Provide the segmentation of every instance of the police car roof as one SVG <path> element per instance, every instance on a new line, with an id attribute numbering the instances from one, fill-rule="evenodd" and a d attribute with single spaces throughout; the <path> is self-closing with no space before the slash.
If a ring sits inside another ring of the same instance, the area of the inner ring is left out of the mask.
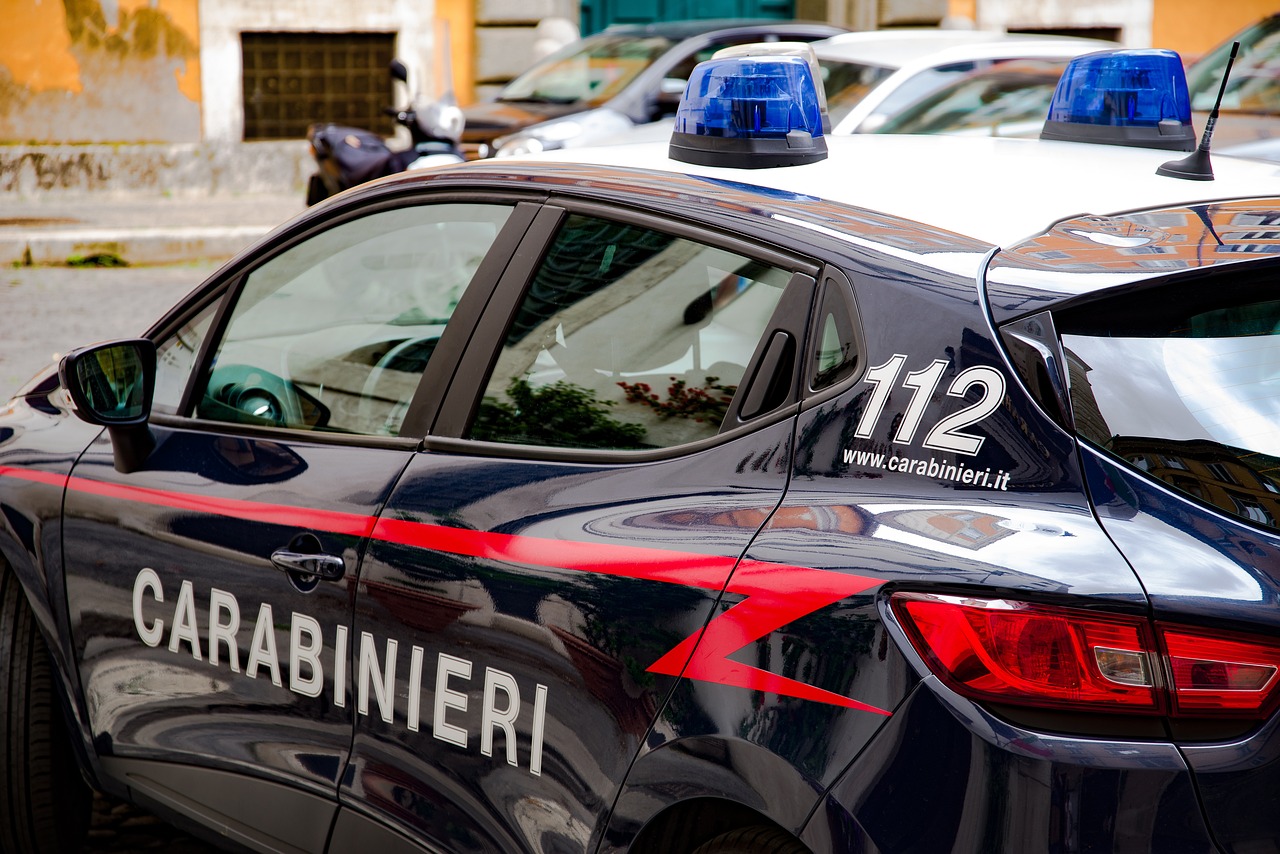
<path id="1" fill-rule="evenodd" d="M 1156 175 L 1156 169 L 1164 163 L 1184 157 L 1186 153 L 1133 147 L 1038 140 L 925 135 L 826 136 L 829 157 L 808 165 L 755 169 L 739 169 L 691 164 L 670 159 L 666 143 L 605 146 L 548 152 L 529 159 L 639 168 L 708 177 L 844 203 L 909 219 L 1005 248 L 1036 235 L 1058 221 L 1079 215 L 1107 215 L 1234 198 L 1280 198 L 1280 164 L 1214 155 L 1212 181 L 1194 181 Z"/>

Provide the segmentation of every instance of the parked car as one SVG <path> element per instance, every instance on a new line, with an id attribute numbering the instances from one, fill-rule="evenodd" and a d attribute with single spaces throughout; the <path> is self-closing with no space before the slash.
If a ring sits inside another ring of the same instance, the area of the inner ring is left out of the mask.
<path id="1" fill-rule="evenodd" d="M 843 28 L 823 23 L 761 19 L 711 19 L 636 25 L 617 25 L 573 43 L 547 57 L 506 85 L 495 99 L 466 107 L 463 146 L 471 158 L 492 153 L 525 153 L 591 143 L 673 114 L 692 68 L 722 47 L 772 41 L 812 42 L 847 31 Z"/>
<path id="2" fill-rule="evenodd" d="M 823 71 L 834 134 L 878 132 L 886 122 L 931 93 L 970 74 L 992 68 L 1011 60 L 1034 59 L 1064 62 L 1080 54 L 1118 47 L 1115 43 L 1102 40 L 993 31 L 891 30 L 843 34 L 812 45 Z"/>
<path id="3" fill-rule="evenodd" d="M 833 134 L 888 132 L 936 133 L 964 131 L 960 111 L 980 106 L 979 99 L 1000 93 L 999 103 L 988 105 L 985 116 L 977 118 L 990 133 L 991 123 L 1004 124 L 995 135 L 1036 135 L 1040 131 L 1033 114 L 1041 102 L 1046 110 L 1057 79 L 1046 75 L 1059 74 L 1068 59 L 1085 53 L 1118 47 L 1115 43 L 1103 40 L 985 31 L 925 29 L 910 29 L 848 33 L 811 43 L 821 71 Z M 671 134 L 670 118 L 626 130 L 600 141 L 615 144 L 661 140 Z M 941 107 L 956 112 L 954 126 L 920 114 L 933 108 L 924 101 L 934 94 L 956 98 Z M 1033 73 L 1030 65 L 1020 67 L 1024 76 L 1014 78 L 1014 68 L 1000 72 L 1006 64 L 1023 61 L 1042 63 Z M 911 130 L 893 123 L 899 114 L 912 111 Z M 941 93 L 951 86 L 960 87 L 973 76 L 975 82 L 949 96 Z M 1017 117 L 1006 121 L 998 117 L 1002 111 L 1017 108 Z M 1031 90 L 1022 95 L 1014 93 L 1025 85 Z"/>
<path id="4" fill-rule="evenodd" d="M 140 337 L 84 345 L 32 380 L 0 409 L 0 846 L 4 854 L 67 854 L 83 834 L 91 785 L 140 804 L 232 851 L 409 854 L 781 854 L 1262 851 L 1280 838 L 1280 361 L 1279 169 L 1222 157 L 1212 181 L 1172 178 L 1164 165 L 1196 146 L 1188 104 L 1166 87 L 1182 71 L 1178 57 L 1141 50 L 1108 57 L 1137 67 L 1121 91 L 1083 73 L 1055 129 L 1062 140 L 826 134 L 815 82 L 803 57 L 738 57 L 699 65 L 667 143 L 556 152 L 406 172 L 361 185 L 306 210 L 214 273 Z M 1097 144 L 1147 139 L 1179 150 Z"/>
<path id="5" fill-rule="evenodd" d="M 1280 134 L 1280 12 L 1261 19 L 1228 38 L 1187 68 L 1187 81 L 1195 121 L 1202 129 L 1218 95 L 1233 43 L 1240 42 L 1240 48 L 1230 73 L 1213 136 L 1213 148 L 1220 152 L 1280 161 L 1280 140 L 1273 142 Z"/>
<path id="6" fill-rule="evenodd" d="M 1007 137 L 1035 137 L 1040 133 L 1059 79 L 1067 64 L 1065 59 L 1020 59 L 999 60 L 990 66 L 969 72 L 889 116 L 877 129 L 876 133 L 888 133 L 984 135 Z"/>

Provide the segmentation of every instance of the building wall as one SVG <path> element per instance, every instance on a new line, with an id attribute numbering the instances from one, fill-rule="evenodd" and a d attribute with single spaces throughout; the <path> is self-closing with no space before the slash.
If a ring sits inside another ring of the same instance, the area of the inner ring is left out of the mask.
<path id="1" fill-rule="evenodd" d="M 1152 47 L 1153 0 L 1127 0 L 1120 2 L 1113 0 L 977 0 L 975 25 L 981 29 L 1021 30 L 1106 29 L 1118 30 L 1121 43 L 1130 48 Z"/>
<path id="2" fill-rule="evenodd" d="M 204 139 L 212 143 L 237 142 L 243 138 L 243 69 L 241 59 L 240 33 L 247 32 L 397 32 L 396 54 L 409 67 L 411 84 L 429 95 L 438 95 L 441 79 L 435 60 L 437 45 L 434 0 L 270 0 L 204 0 L 200 7 L 200 39 L 202 63 L 202 115 Z"/>
<path id="3" fill-rule="evenodd" d="M 196 0 L 4 0 L 3 23 L 0 27 L 0 142 L 186 142 L 200 140 L 201 63 Z"/>
<path id="4" fill-rule="evenodd" d="M 1279 10 L 1276 0 L 1232 0 L 1226 3 L 1207 3 L 1202 0 L 1154 0 L 1153 46 L 1170 48 L 1178 51 L 1186 59 L 1194 59 L 1251 23 Z"/>

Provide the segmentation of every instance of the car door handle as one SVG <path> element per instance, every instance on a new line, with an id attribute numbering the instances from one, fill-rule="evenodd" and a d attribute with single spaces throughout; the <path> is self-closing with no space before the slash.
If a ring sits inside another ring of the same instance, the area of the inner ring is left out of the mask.
<path id="1" fill-rule="evenodd" d="M 272 553 L 271 562 L 277 568 L 286 572 L 294 572 L 304 575 L 308 575 L 325 580 L 339 580 L 345 575 L 345 562 L 342 557 L 323 553 L 306 553 L 294 551 L 287 548 L 281 548 Z"/>

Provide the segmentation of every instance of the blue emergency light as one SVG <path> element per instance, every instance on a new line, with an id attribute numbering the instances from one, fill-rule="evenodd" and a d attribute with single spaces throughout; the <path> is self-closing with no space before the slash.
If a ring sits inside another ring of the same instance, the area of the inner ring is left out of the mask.
<path id="1" fill-rule="evenodd" d="M 1196 144 L 1185 74 L 1179 54 L 1168 50 L 1149 49 L 1104 51 L 1078 56 L 1071 61 L 1058 82 L 1040 138 L 1186 151 L 1194 150 Z"/>
<path id="2" fill-rule="evenodd" d="M 694 164 L 742 168 L 760 168 L 804 164 L 827 158 L 821 102 L 809 63 L 802 57 L 791 55 L 712 58 L 694 67 L 677 112 L 669 149 L 670 158 Z"/>

